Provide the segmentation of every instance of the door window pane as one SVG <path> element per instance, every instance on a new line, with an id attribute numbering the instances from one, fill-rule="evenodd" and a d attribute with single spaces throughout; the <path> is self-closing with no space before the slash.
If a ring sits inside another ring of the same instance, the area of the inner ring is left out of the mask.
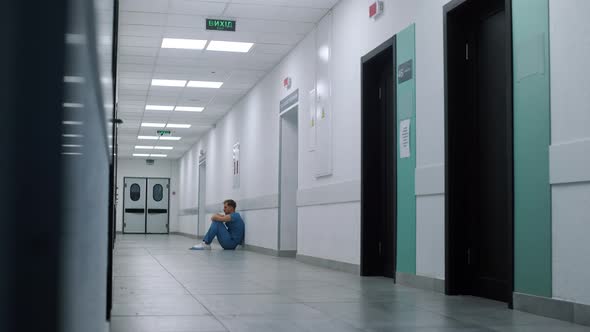
<path id="1" fill-rule="evenodd" d="M 130 188 L 130 197 L 132 201 L 138 201 L 140 198 L 140 191 L 141 189 L 139 185 L 135 183 L 136 184 L 132 184 Z"/>
<path id="2" fill-rule="evenodd" d="M 157 184 L 153 186 L 153 197 L 154 201 L 158 202 L 162 200 L 163 198 L 163 186 L 159 184 Z"/>

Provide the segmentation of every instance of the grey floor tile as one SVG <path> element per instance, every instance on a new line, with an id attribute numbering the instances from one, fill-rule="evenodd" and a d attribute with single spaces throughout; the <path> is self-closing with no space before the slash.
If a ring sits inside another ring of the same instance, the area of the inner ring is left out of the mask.
<path id="1" fill-rule="evenodd" d="M 339 321 L 327 319 L 316 319 L 296 320 L 272 316 L 248 315 L 222 315 L 217 318 L 231 331 L 245 331 L 249 332 L 270 331 L 291 332 L 314 331 L 331 332 L 329 331 L 342 332 L 356 332 L 363 331 L 347 324 Z"/>
<path id="2" fill-rule="evenodd" d="M 136 235 L 118 236 L 114 258 L 113 305 L 111 331 L 149 332 L 162 331 L 177 332 L 200 331 L 349 331 L 459 331 L 463 332 L 482 331 L 507 331 L 528 332 L 563 331 L 567 332 L 590 331 L 590 327 L 583 326 L 511 310 L 505 304 L 480 298 L 464 296 L 450 296 L 394 284 L 392 279 L 379 277 L 364 277 L 305 264 L 290 258 L 281 258 L 244 251 L 224 251 L 215 243 L 212 251 L 191 251 L 187 249 L 197 241 L 180 236 Z"/>
<path id="3" fill-rule="evenodd" d="M 134 303 L 132 304 L 113 304 L 112 313 L 113 316 L 152 316 L 156 315 L 160 316 L 173 315 L 203 315 L 209 313 L 202 305 L 191 303 Z"/>
<path id="4" fill-rule="evenodd" d="M 111 324 L 111 332 L 176 332 L 227 331 L 225 327 L 213 316 L 145 316 L 141 317 L 113 317 Z"/>

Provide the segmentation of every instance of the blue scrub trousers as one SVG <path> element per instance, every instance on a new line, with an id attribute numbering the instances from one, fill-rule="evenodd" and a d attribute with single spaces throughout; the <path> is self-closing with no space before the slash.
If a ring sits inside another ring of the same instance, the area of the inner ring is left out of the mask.
<path id="1" fill-rule="evenodd" d="M 217 235 L 217 237 L 219 242 L 224 249 L 229 250 L 234 250 L 239 243 L 238 241 L 233 239 L 230 233 L 226 227 L 223 222 L 219 222 L 213 221 L 203 240 L 206 244 L 210 244 Z"/>

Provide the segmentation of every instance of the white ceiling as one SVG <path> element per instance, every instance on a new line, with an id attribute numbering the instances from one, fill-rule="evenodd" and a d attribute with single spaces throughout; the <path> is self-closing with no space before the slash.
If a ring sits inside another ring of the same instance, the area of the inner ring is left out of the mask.
<path id="1" fill-rule="evenodd" d="M 338 0 L 214 0 L 204 1 L 182 0 L 120 0 L 118 52 L 118 115 L 124 122 L 119 128 L 119 157 L 131 157 L 133 153 L 150 153 L 150 151 L 133 149 L 135 145 L 158 145 L 175 147 L 172 151 L 155 150 L 151 153 L 166 153 L 169 159 L 179 158 L 222 117 L 304 37 Z M 163 37 L 249 42 L 255 43 L 248 53 L 237 53 L 196 50 L 162 49 L 161 45 Z M 155 135 L 157 128 L 140 128 L 141 122 L 172 123 L 192 124 L 191 129 L 173 129 L 173 135 L 182 137 L 181 141 L 156 141 L 138 140 L 137 135 Z M 153 78 L 225 82 L 220 89 L 169 87 L 150 86 Z M 205 29 L 205 18 L 228 19 L 236 20 L 236 32 L 210 31 Z M 145 104 L 193 106 L 206 107 L 202 113 L 167 111 L 145 111 Z"/>

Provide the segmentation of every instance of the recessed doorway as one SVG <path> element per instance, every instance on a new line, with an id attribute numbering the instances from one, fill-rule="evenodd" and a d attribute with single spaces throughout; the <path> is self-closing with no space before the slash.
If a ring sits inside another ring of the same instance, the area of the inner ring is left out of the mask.
<path id="1" fill-rule="evenodd" d="M 467 294 L 511 303 L 513 286 L 513 198 L 512 77 L 511 2 L 507 0 L 480 1 L 470 0 L 456 0 L 444 7 L 445 45 L 445 179 L 445 222 L 446 270 L 445 285 L 447 294 Z"/>
<path id="2" fill-rule="evenodd" d="M 395 58 L 395 36 L 388 40 L 366 55 L 361 58 L 361 103 L 362 107 L 361 114 L 361 239 L 361 276 L 383 276 L 395 279 L 396 264 L 396 131 L 395 82 L 394 78 Z"/>

